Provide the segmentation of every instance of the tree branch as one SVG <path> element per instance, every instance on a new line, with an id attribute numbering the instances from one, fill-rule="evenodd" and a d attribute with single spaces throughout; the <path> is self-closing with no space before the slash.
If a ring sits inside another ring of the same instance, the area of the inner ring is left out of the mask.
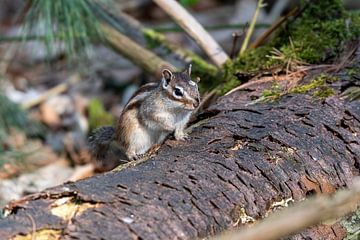
<path id="1" fill-rule="evenodd" d="M 106 33 L 106 38 L 108 42 L 113 49 L 126 57 L 131 61 L 142 68 L 149 73 L 156 74 L 162 66 L 166 66 L 173 67 L 171 64 L 162 59 L 152 52 L 146 49 L 118 31 L 106 24 L 102 24 L 103 31 Z"/>
<path id="2" fill-rule="evenodd" d="M 175 22 L 181 26 L 195 41 L 206 53 L 213 62 L 220 68 L 229 58 L 228 56 L 219 45 L 207 32 L 198 22 L 195 18 L 188 13 L 179 3 L 174 0 L 154 0 L 159 6 L 173 18 Z"/>

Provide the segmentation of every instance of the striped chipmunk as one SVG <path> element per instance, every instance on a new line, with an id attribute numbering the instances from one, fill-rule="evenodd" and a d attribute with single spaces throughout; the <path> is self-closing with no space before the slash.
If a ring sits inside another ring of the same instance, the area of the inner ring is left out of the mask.
<path id="1" fill-rule="evenodd" d="M 136 91 L 125 106 L 115 127 L 107 126 L 97 129 L 89 139 L 89 146 L 92 157 L 98 160 L 106 160 L 109 149 L 114 143 L 120 150 L 120 152 L 125 154 L 129 161 L 137 159 L 147 152 L 153 147 L 162 143 L 169 135 L 173 133 L 176 140 L 185 140 L 187 136 L 184 131 L 192 113 L 200 105 L 200 96 L 197 83 L 191 80 L 191 64 L 189 68 L 183 72 L 173 72 L 167 69 L 162 70 L 162 79 L 157 83 L 149 83 L 142 86 Z"/>

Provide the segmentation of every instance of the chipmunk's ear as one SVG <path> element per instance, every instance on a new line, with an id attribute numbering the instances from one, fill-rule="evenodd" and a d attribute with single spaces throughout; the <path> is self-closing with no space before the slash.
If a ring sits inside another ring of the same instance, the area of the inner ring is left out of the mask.
<path id="1" fill-rule="evenodd" d="M 167 88 L 167 87 L 169 84 L 173 76 L 172 72 L 170 70 L 166 69 L 165 68 L 162 72 L 163 80 L 162 78 L 163 84 L 162 82 L 163 88 Z"/>
<path id="2" fill-rule="evenodd" d="M 191 76 L 191 72 L 192 64 L 189 64 L 188 69 L 186 69 L 182 72 L 189 75 L 190 76 Z"/>

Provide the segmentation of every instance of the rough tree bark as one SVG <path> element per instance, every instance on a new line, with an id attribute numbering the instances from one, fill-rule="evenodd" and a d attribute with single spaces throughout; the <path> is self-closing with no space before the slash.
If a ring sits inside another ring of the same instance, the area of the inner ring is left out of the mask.
<path id="1" fill-rule="evenodd" d="M 201 120 L 191 133 L 190 140 L 181 143 L 169 140 L 163 145 L 156 156 L 141 164 L 118 172 L 110 172 L 73 183 L 68 183 L 10 203 L 7 210 L 8 216 L 0 220 L 0 236 L 4 239 L 26 234 L 33 235 L 60 236 L 64 239 L 193 239 L 215 234 L 223 230 L 261 219 L 283 201 L 299 201 L 311 194 L 322 193 L 332 193 L 337 189 L 348 185 L 354 176 L 359 175 L 360 157 L 360 106 L 357 102 L 346 102 L 335 96 L 322 101 L 316 101 L 309 95 L 292 95 L 284 96 L 276 103 L 263 103 L 245 106 L 249 102 L 245 93 L 238 91 L 219 99 L 217 103 L 200 116 Z M 306 230 L 291 238 L 298 239 L 309 237 L 316 239 L 343 239 L 345 231 L 338 222 L 332 225 L 322 225 Z"/>
<path id="2" fill-rule="evenodd" d="M 0 235 L 2 239 L 16 238 L 24 234 L 28 240 L 35 236 L 46 239 L 193 239 L 215 234 L 223 230 L 245 225 L 258 220 L 280 207 L 292 201 L 299 201 L 310 195 L 320 193 L 332 193 L 337 189 L 348 185 L 354 177 L 359 175 L 360 163 L 360 104 L 356 102 L 347 102 L 336 96 L 330 97 L 323 101 L 316 100 L 310 95 L 288 95 L 273 103 L 249 104 L 252 97 L 258 95 L 265 88 L 264 84 L 247 84 L 247 87 L 221 98 L 205 112 L 200 115 L 187 142 L 166 141 L 156 156 L 139 165 L 116 172 L 110 172 L 73 183 L 69 183 L 11 202 L 6 209 L 6 218 L 0 219 Z M 338 221 L 332 224 L 316 226 L 291 237 L 293 239 L 341 239 L 347 234 Z M 340 83 L 333 83 L 338 89 L 351 85 L 348 77 L 338 74 L 344 78 Z M 360 48 L 357 49 L 354 60 L 357 66 L 360 62 Z"/>

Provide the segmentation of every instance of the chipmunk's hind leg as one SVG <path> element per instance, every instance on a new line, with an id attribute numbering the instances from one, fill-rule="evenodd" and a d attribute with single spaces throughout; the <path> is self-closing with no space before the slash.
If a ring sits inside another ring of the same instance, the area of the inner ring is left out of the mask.
<path id="1" fill-rule="evenodd" d="M 144 128 L 140 127 L 133 131 L 131 138 L 130 139 L 131 143 L 129 145 L 129 149 L 127 149 L 126 154 L 128 156 L 129 160 L 135 160 L 141 158 L 151 147 L 153 143 L 151 137 L 148 132 Z"/>

